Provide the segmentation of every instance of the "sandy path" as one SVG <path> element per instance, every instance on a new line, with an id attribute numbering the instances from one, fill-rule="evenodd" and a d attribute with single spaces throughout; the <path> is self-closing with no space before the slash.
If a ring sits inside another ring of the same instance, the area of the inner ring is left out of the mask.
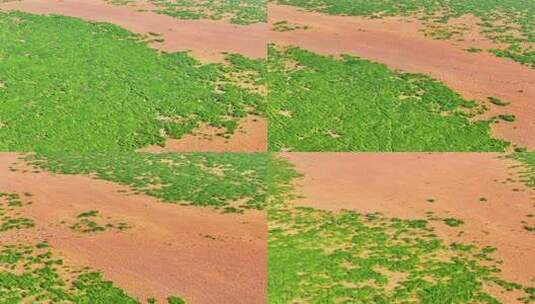
<path id="1" fill-rule="evenodd" d="M 24 0 L 0 4 L 0 9 L 9 10 L 19 10 L 32 13 L 45 14 L 58 14 L 81 18 L 86 20 L 112 23 L 126 28 L 137 33 L 146 34 L 151 32 L 160 34 L 164 42 L 151 42 L 151 47 L 169 52 L 191 50 L 192 55 L 204 62 L 221 62 L 224 58 L 222 52 L 239 53 L 252 58 L 266 58 L 267 24 L 255 24 L 247 26 L 239 26 L 222 21 L 204 20 L 182 20 L 148 11 L 139 11 L 143 8 L 147 8 L 147 4 L 140 3 L 133 6 L 117 6 L 108 4 L 100 0 Z M 169 140 L 165 148 L 153 147 L 147 147 L 149 151 L 225 152 L 229 151 L 240 152 L 260 152 L 267 151 L 267 121 L 264 117 L 256 121 L 246 120 L 240 126 L 241 131 L 227 139 L 220 137 L 216 137 L 212 140 L 208 140 L 203 136 L 195 136 L 189 135 L 178 141 Z M 199 130 L 201 134 L 206 130 Z"/>
<path id="2" fill-rule="evenodd" d="M 267 226 L 264 214 L 257 212 L 250 212 L 244 215 L 220 214 L 209 208 L 185 207 L 162 203 L 151 197 L 140 195 L 128 196 L 117 191 L 128 188 L 115 184 L 83 176 L 57 175 L 46 173 L 32 173 L 12 172 L 7 168 L 18 159 L 16 154 L 4 153 L 0 155 L 0 191 L 24 193 L 31 192 L 33 204 L 25 208 L 26 215 L 35 219 L 37 227 L 35 234 L 37 238 L 47 237 L 55 251 L 59 252 L 66 262 L 76 265 L 88 265 L 104 272 L 105 276 L 130 293 L 144 299 L 152 295 L 163 301 L 169 295 L 180 295 L 190 303 L 266 303 L 267 251 Z M 134 227 L 122 233 L 110 232 L 93 235 L 75 233 L 60 223 L 64 220 L 71 221 L 76 214 L 93 209 L 98 210 L 104 215 L 123 220 Z"/>
<path id="3" fill-rule="evenodd" d="M 520 183 L 501 183 L 515 173 L 509 167 L 518 163 L 512 160 L 497 159 L 498 154 L 488 153 L 447 153 L 437 154 L 415 153 L 287 153 L 282 156 L 289 159 L 304 176 L 298 183 L 305 198 L 297 199 L 295 204 L 331 210 L 349 209 L 364 213 L 381 212 L 386 215 L 404 218 L 425 218 L 427 211 L 433 211 L 436 215 L 444 218 L 451 217 L 464 220 L 465 224 L 458 228 L 451 228 L 440 222 L 433 222 L 440 236 L 451 241 L 459 240 L 498 247 L 497 257 L 504 260 L 503 270 L 505 278 L 532 286 L 535 279 L 535 265 L 532 260 L 535 255 L 534 236 L 523 229 L 521 221 L 529 219 L 525 216 L 534 213 L 535 191 L 531 190 Z M 462 237 L 457 236 L 458 231 L 466 231 Z M 435 199 L 433 203 L 427 202 L 430 198 Z M 483 196 L 487 201 L 481 202 Z"/>
<path id="4" fill-rule="evenodd" d="M 504 107 L 495 106 L 489 103 L 491 110 L 488 115 L 513 113 L 518 117 L 515 123 L 502 123 L 493 125 L 493 131 L 496 136 L 535 151 L 535 85 L 535 70 L 528 68 L 508 59 L 499 58 L 489 53 L 470 53 L 464 50 L 466 47 L 450 41 L 436 40 L 425 37 L 418 22 L 408 22 L 399 18 L 369 19 L 355 17 L 331 16 L 301 10 L 290 6 L 269 5 L 270 28 L 274 22 L 283 21 L 307 26 L 311 29 L 285 32 L 270 31 L 269 41 L 283 45 L 296 45 L 319 53 L 337 55 L 345 53 L 387 64 L 391 68 L 412 72 L 425 73 L 445 83 L 468 99 L 486 100 L 491 95 L 510 101 L 511 105 Z M 489 46 L 477 36 L 474 46 Z"/>

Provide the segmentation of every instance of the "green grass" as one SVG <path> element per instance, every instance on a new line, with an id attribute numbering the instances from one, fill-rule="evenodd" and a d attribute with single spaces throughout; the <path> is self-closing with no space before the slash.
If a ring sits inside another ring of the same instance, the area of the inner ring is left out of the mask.
<path id="1" fill-rule="evenodd" d="M 306 25 L 302 26 L 303 25 L 292 24 L 287 21 L 280 21 L 275 23 L 274 22 L 272 30 L 280 32 L 294 31 L 297 30 L 305 30 L 310 28 Z"/>
<path id="2" fill-rule="evenodd" d="M 166 202 L 200 206 L 211 206 L 226 212 L 242 212 L 248 209 L 264 209 L 267 192 L 265 181 L 267 175 L 270 158 L 269 154 L 211 153 L 170 153 L 158 154 L 126 152 L 128 153 L 107 153 L 73 154 L 60 153 L 30 156 L 26 158 L 29 163 L 44 170 L 57 173 L 72 174 L 93 174 L 99 178 L 130 186 L 134 193 L 143 193 L 157 197 Z"/>
<path id="3" fill-rule="evenodd" d="M 489 102 L 490 102 L 495 105 L 500 106 L 506 106 L 510 104 L 510 102 L 507 102 L 500 99 L 496 97 L 492 96 L 490 97 L 488 97 Z"/>
<path id="4" fill-rule="evenodd" d="M 65 275 L 68 271 L 62 260 L 55 259 L 49 248 L 38 248 L 32 245 L 24 244 L 6 244 L 1 244 L 0 261 L 0 297 L 3 303 L 19 303 L 30 300 L 41 303 L 49 302 L 92 303 L 140 303 L 110 282 L 105 280 L 100 273 L 83 270 L 78 274 L 73 272 Z"/>
<path id="5" fill-rule="evenodd" d="M 275 165 L 272 172 L 270 205 L 268 209 L 269 221 L 269 278 L 268 291 L 269 303 L 430 303 L 500 303 L 497 298 L 487 291 L 490 286 L 503 293 L 516 292 L 523 294 L 521 301 L 525 303 L 533 301 L 533 289 L 516 283 L 503 280 L 500 276 L 500 262 L 493 257 L 496 248 L 457 243 L 448 244 L 437 236 L 426 220 L 410 220 L 386 217 L 380 214 L 361 214 L 351 211 L 330 212 L 311 208 L 293 206 L 288 202 L 294 195 L 292 191 L 292 179 L 299 175 L 287 164 L 281 161 Z"/>
<path id="6" fill-rule="evenodd" d="M 529 187 L 535 189 L 535 152 L 522 152 L 520 153 L 511 154 L 509 157 L 517 160 L 522 163 L 522 169 L 520 173 L 519 172 L 520 180 L 523 182 Z"/>
<path id="7" fill-rule="evenodd" d="M 241 25 L 247 25 L 256 23 L 267 22 L 267 0 L 148 0 L 157 7 L 156 12 L 172 16 L 181 19 L 210 19 L 214 20 L 229 19 L 230 23 Z"/>
<path id="8" fill-rule="evenodd" d="M 505 114 L 501 115 L 498 115 L 498 118 L 507 122 L 514 122 L 516 120 L 516 116 L 512 114 Z"/>
<path id="9" fill-rule="evenodd" d="M 32 202 L 23 201 L 20 196 L 16 193 L 8 193 L 0 192 L 0 233 L 6 231 L 15 229 L 16 230 L 30 228 L 35 226 L 34 220 L 24 217 L 22 217 L 19 212 L 21 208 L 30 204 Z"/>
<path id="10" fill-rule="evenodd" d="M 474 116 L 485 111 L 485 107 L 472 100 L 466 100 L 443 84 L 424 75 L 397 72 L 390 70 L 384 65 L 349 56 L 340 59 L 319 55 L 297 47 L 286 48 L 271 46 L 269 50 L 269 80 L 268 115 L 270 120 L 269 131 L 269 147 L 271 151 L 289 150 L 294 151 L 477 151 L 504 151 L 509 143 L 493 138 L 490 131 L 491 121 L 478 120 Z"/>
<path id="11" fill-rule="evenodd" d="M 458 219 L 452 218 L 447 218 L 443 220 L 445 224 L 451 227 L 456 227 L 460 226 L 464 224 L 464 221 Z"/>
<path id="12" fill-rule="evenodd" d="M 479 48 L 471 47 L 466 50 L 469 52 L 474 53 L 478 53 L 483 51 L 483 49 Z"/>
<path id="13" fill-rule="evenodd" d="M 77 215 L 78 218 L 93 217 L 99 216 L 100 212 L 96 210 L 89 210 L 91 211 L 84 212 Z"/>
<path id="14" fill-rule="evenodd" d="M 482 34 L 492 41 L 506 46 L 488 50 L 497 56 L 509 58 L 530 67 L 535 68 L 535 2 L 528 0 L 437 0 L 433 1 L 423 0 L 386 0 L 378 1 L 356 0 L 274 0 L 273 2 L 298 6 L 311 10 L 318 11 L 333 15 L 364 16 L 374 18 L 380 18 L 386 16 L 417 16 L 425 25 L 427 34 L 436 39 L 462 39 L 464 32 L 469 29 L 465 26 L 455 26 L 447 24 L 449 20 L 471 13 L 482 20 L 478 24 Z"/>
<path id="15" fill-rule="evenodd" d="M 71 224 L 69 228 L 75 231 L 82 233 L 96 233 L 108 231 L 123 231 L 131 228 L 127 223 L 114 221 L 109 217 L 105 217 L 101 215 L 99 211 L 93 210 L 89 210 L 91 211 L 84 212 L 76 216 L 77 221 Z"/>
<path id="16" fill-rule="evenodd" d="M 229 64 L 201 64 L 186 53 L 162 53 L 150 48 L 142 37 L 114 25 L 88 22 L 64 16 L 40 16 L 17 12 L 9 13 L 0 12 L 0 118 L 0 151 L 74 151 L 78 152 L 99 151 L 131 151 L 152 144 L 164 144 L 166 137 L 180 138 L 202 124 L 208 124 L 222 129 L 221 133 L 230 134 L 236 129 L 238 120 L 249 114 L 262 114 L 265 110 L 265 98 L 258 94 L 231 81 L 228 74 L 249 72 L 260 74 L 264 66 L 261 60 L 252 60 L 239 55 L 229 55 Z M 253 81 L 257 83 L 262 81 L 258 75 Z"/>
<path id="17" fill-rule="evenodd" d="M 168 303 L 171 304 L 185 304 L 186 302 L 182 299 L 178 297 L 174 296 L 168 298 Z"/>
<path id="18" fill-rule="evenodd" d="M 118 5 L 125 5 L 132 4 L 136 2 L 135 0 L 104 0 L 107 2 L 111 4 Z"/>

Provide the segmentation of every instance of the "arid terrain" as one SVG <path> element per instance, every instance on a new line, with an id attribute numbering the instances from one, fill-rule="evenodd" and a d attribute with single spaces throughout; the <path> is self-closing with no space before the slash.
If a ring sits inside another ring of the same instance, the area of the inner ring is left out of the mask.
<path id="1" fill-rule="evenodd" d="M 129 187 L 85 176 L 54 174 L 42 172 L 26 165 L 19 154 L 1 153 L 0 158 L 0 188 L 2 192 L 15 193 L 29 193 L 32 204 L 23 208 L 22 214 L 35 221 L 35 228 L 0 233 L 1 242 L 20 242 L 36 240 L 48 240 L 53 251 L 68 265 L 83 267 L 87 266 L 102 272 L 105 278 L 112 281 L 130 295 L 142 300 L 153 297 L 163 304 L 170 295 L 178 295 L 190 303 L 262 303 L 265 298 L 266 276 L 267 272 L 266 255 L 267 226 L 265 215 L 259 211 L 249 211 L 244 214 L 223 214 L 210 208 L 194 207 L 165 203 L 153 197 L 141 194 L 131 194 Z M 92 233 L 81 233 L 70 228 L 76 216 L 89 210 L 96 210 L 106 217 L 125 222 L 130 228 L 123 231 L 107 231 Z"/>

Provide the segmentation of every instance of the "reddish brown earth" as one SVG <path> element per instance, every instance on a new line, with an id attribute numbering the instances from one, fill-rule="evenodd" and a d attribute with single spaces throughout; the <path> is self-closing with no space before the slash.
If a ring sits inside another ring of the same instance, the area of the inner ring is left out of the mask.
<path id="1" fill-rule="evenodd" d="M 177 295 L 185 298 L 188 303 L 265 303 L 267 279 L 267 225 L 265 215 L 260 212 L 248 212 L 243 215 L 221 214 L 209 208 L 189 207 L 163 203 L 154 198 L 143 195 L 128 195 L 119 192 L 129 188 L 112 183 L 81 176 L 23 172 L 25 166 L 17 154 L 3 153 L 0 157 L 0 190 L 5 192 L 30 193 L 33 204 L 24 208 L 25 215 L 36 220 L 36 229 L 28 230 L 37 239 L 48 238 L 52 247 L 68 264 L 83 266 L 87 265 L 102 271 L 107 279 L 111 280 L 129 293 L 143 299 L 153 296 L 163 302 L 169 295 Z M 62 220 L 71 221 L 78 213 L 96 209 L 106 216 L 126 221 L 132 228 L 123 232 L 106 232 L 98 234 L 83 234 L 75 232 L 61 224 Z M 18 162 L 16 173 L 8 169 L 13 162 Z"/>
<path id="2" fill-rule="evenodd" d="M 148 152 L 245 152 L 263 152 L 267 151 L 267 119 L 256 116 L 250 116 L 240 122 L 238 130 L 228 138 L 217 135 L 221 130 L 209 126 L 205 126 L 189 134 L 178 140 L 172 139 L 167 139 L 165 146 L 161 147 L 156 145 L 150 146 L 140 150 Z"/>
<path id="3" fill-rule="evenodd" d="M 270 31 L 269 41 L 281 45 L 296 45 L 318 53 L 331 55 L 350 54 L 375 61 L 384 63 L 392 68 L 410 72 L 424 73 L 442 81 L 456 91 L 462 94 L 465 98 L 486 101 L 488 97 L 495 96 L 511 102 L 508 107 L 499 107 L 488 103 L 491 109 L 487 115 L 491 116 L 510 113 L 516 115 L 517 119 L 514 123 L 502 123 L 493 125 L 493 132 L 496 136 L 532 150 L 535 149 L 535 87 L 535 70 L 505 58 L 499 58 L 487 52 L 471 53 L 464 50 L 470 46 L 489 48 L 493 45 L 475 31 L 469 31 L 466 42 L 436 40 L 426 37 L 422 31 L 423 27 L 416 19 L 394 17 L 381 19 L 370 19 L 358 17 L 331 16 L 313 12 L 306 12 L 294 7 L 269 4 L 270 27 L 279 20 L 301 25 L 308 25 L 310 29 L 284 32 Z M 461 21 L 475 26 L 473 18 L 465 16 Z"/>
<path id="4" fill-rule="evenodd" d="M 489 245 L 498 248 L 497 257 L 504 260 L 502 271 L 504 278 L 533 286 L 535 279 L 535 264 L 532 259 L 535 255 L 534 236 L 525 230 L 520 222 L 528 219 L 525 215 L 534 214 L 535 200 L 535 191 L 518 182 L 503 182 L 509 178 L 515 179 L 515 169 L 509 167 L 518 164 L 513 160 L 499 158 L 499 154 L 486 153 L 330 153 L 283 153 L 283 157 L 291 161 L 304 176 L 298 183 L 299 193 L 305 196 L 296 200 L 295 204 L 330 210 L 350 209 L 363 213 L 381 212 L 387 216 L 413 219 L 426 217 L 426 212 L 431 211 L 441 218 L 451 217 L 463 220 L 465 224 L 457 228 L 452 228 L 439 221 L 431 221 L 439 234 L 445 240 L 471 242 L 484 246 Z M 461 237 L 457 236 L 458 231 L 465 231 Z M 487 202 L 482 202 L 479 198 L 486 198 Z M 431 204 L 427 199 L 435 199 Z"/>
<path id="5" fill-rule="evenodd" d="M 151 7 L 147 2 L 138 1 L 133 5 L 126 6 L 118 5 L 111 5 L 101 0 L 24 0 L 0 4 L 0 9 L 9 10 L 19 10 L 32 13 L 43 14 L 58 14 L 80 18 L 91 21 L 108 22 L 124 27 L 134 32 L 143 34 L 156 33 L 160 34 L 164 41 L 150 43 L 153 48 L 171 52 L 190 50 L 193 56 L 204 62 L 221 62 L 225 58 L 222 52 L 237 53 L 254 58 L 266 58 L 267 24 L 256 24 L 245 26 L 231 24 L 225 21 L 203 20 L 181 20 L 146 10 Z M 240 130 L 228 139 L 221 137 L 214 137 L 208 140 L 206 136 L 217 132 L 212 128 L 204 128 L 195 132 L 199 135 L 189 135 L 178 141 L 172 140 L 168 141 L 165 148 L 155 147 L 147 147 L 148 151 L 182 151 L 225 152 L 229 151 L 244 152 L 260 152 L 267 151 L 267 123 L 265 118 L 261 118 L 256 121 L 249 119 L 240 125 Z"/>

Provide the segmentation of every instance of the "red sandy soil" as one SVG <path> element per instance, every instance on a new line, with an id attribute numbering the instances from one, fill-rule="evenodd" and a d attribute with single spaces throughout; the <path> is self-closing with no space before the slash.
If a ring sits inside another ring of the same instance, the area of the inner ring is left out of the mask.
<path id="1" fill-rule="evenodd" d="M 521 221 L 531 221 L 526 215 L 534 213 L 535 192 L 518 182 L 503 182 L 508 178 L 515 178 L 515 169 L 509 167 L 519 164 L 513 160 L 499 158 L 499 154 L 489 153 L 331 153 L 285 153 L 281 155 L 295 165 L 297 170 L 305 175 L 298 183 L 299 193 L 305 196 L 295 200 L 295 204 L 330 210 L 348 209 L 363 213 L 381 212 L 387 216 L 405 218 L 425 218 L 427 210 L 442 218 L 452 217 L 463 220 L 466 224 L 453 229 L 440 221 L 431 221 L 439 236 L 450 241 L 461 241 L 478 244 L 484 246 L 489 245 L 498 248 L 497 257 L 505 261 L 502 268 L 504 278 L 533 286 L 535 278 L 535 264 L 532 259 L 535 255 L 534 236 L 525 230 Z M 456 235 L 460 231 L 466 232 L 460 237 Z M 482 197 L 487 198 L 486 202 L 479 201 Z M 432 203 L 426 201 L 431 198 L 436 201 Z"/>
<path id="2" fill-rule="evenodd" d="M 36 220 L 36 229 L 30 231 L 36 239 L 48 238 L 54 250 L 70 265 L 83 266 L 87 265 L 102 271 L 106 277 L 128 292 L 142 299 L 153 296 L 163 302 L 167 296 L 176 295 L 183 297 L 190 303 L 265 303 L 267 280 L 267 225 L 265 215 L 259 212 L 248 212 L 243 215 L 221 214 L 209 208 L 187 207 L 163 203 L 154 198 L 143 195 L 127 195 L 119 192 L 129 188 L 84 176 L 64 175 L 55 175 L 44 172 L 40 173 L 23 172 L 24 162 L 17 159 L 18 154 L 4 153 L 0 155 L 0 179 L 1 191 L 22 193 L 27 192 L 32 194 L 31 200 L 33 204 L 24 208 L 24 214 Z M 71 221 L 78 213 L 96 209 L 106 216 L 125 221 L 134 228 L 121 232 L 106 232 L 94 235 L 76 233 L 60 223 L 64 220 Z M 16 161 L 19 171 L 13 172 L 7 168 Z"/>
<path id="3" fill-rule="evenodd" d="M 252 58 L 266 58 L 267 24 L 256 24 L 245 26 L 231 24 L 223 21 L 205 20 L 180 20 L 172 17 L 143 10 L 151 7 L 145 2 L 138 1 L 135 5 L 124 6 L 108 4 L 100 0 L 24 0 L 0 4 L 0 9 L 9 10 L 19 10 L 32 13 L 45 14 L 58 14 L 81 18 L 86 20 L 112 23 L 126 28 L 137 33 L 146 34 L 150 32 L 160 34 L 164 42 L 152 42 L 151 47 L 169 52 L 190 50 L 193 56 L 204 62 L 221 62 L 224 58 L 222 52 L 239 53 Z M 197 131 L 199 136 L 189 135 L 179 141 L 169 140 L 165 148 L 155 147 L 147 147 L 148 151 L 182 151 L 225 152 L 229 151 L 242 152 L 259 152 L 267 151 L 267 123 L 264 117 L 257 121 L 247 120 L 240 126 L 241 130 L 228 139 L 216 137 L 212 140 L 206 139 L 206 133 L 215 133 L 214 130 L 205 128 Z"/>
<path id="4" fill-rule="evenodd" d="M 334 55 L 351 54 L 374 61 L 381 62 L 392 68 L 410 72 L 425 73 L 445 83 L 466 98 L 486 101 L 488 97 L 495 96 L 511 102 L 508 107 L 500 107 L 488 103 L 491 109 L 487 115 L 506 114 L 510 113 L 516 115 L 517 119 L 514 123 L 501 123 L 493 125 L 493 132 L 496 136 L 532 150 L 535 149 L 535 78 L 535 70 L 505 58 L 499 58 L 488 52 L 472 53 L 465 51 L 468 46 L 490 48 L 493 44 L 473 30 L 468 32 L 465 42 L 438 40 L 426 37 L 422 31 L 424 27 L 414 18 L 393 17 L 381 19 L 370 19 L 359 17 L 331 16 L 313 12 L 306 12 L 295 7 L 269 4 L 270 28 L 275 22 L 284 21 L 301 25 L 308 25 L 310 29 L 285 32 L 270 31 L 269 41 L 281 45 L 296 45 L 318 53 Z M 465 16 L 460 21 L 475 27 L 474 17 Z"/>
<path id="5" fill-rule="evenodd" d="M 142 149 L 139 151 L 152 152 L 249 152 L 263 152 L 267 151 L 267 119 L 256 116 L 249 116 L 240 123 L 237 131 L 229 138 L 225 138 L 216 134 L 221 131 L 217 128 L 205 126 L 195 131 L 191 134 L 186 135 L 179 140 L 171 139 L 167 139 L 166 143 L 164 147 L 153 145 Z"/>

